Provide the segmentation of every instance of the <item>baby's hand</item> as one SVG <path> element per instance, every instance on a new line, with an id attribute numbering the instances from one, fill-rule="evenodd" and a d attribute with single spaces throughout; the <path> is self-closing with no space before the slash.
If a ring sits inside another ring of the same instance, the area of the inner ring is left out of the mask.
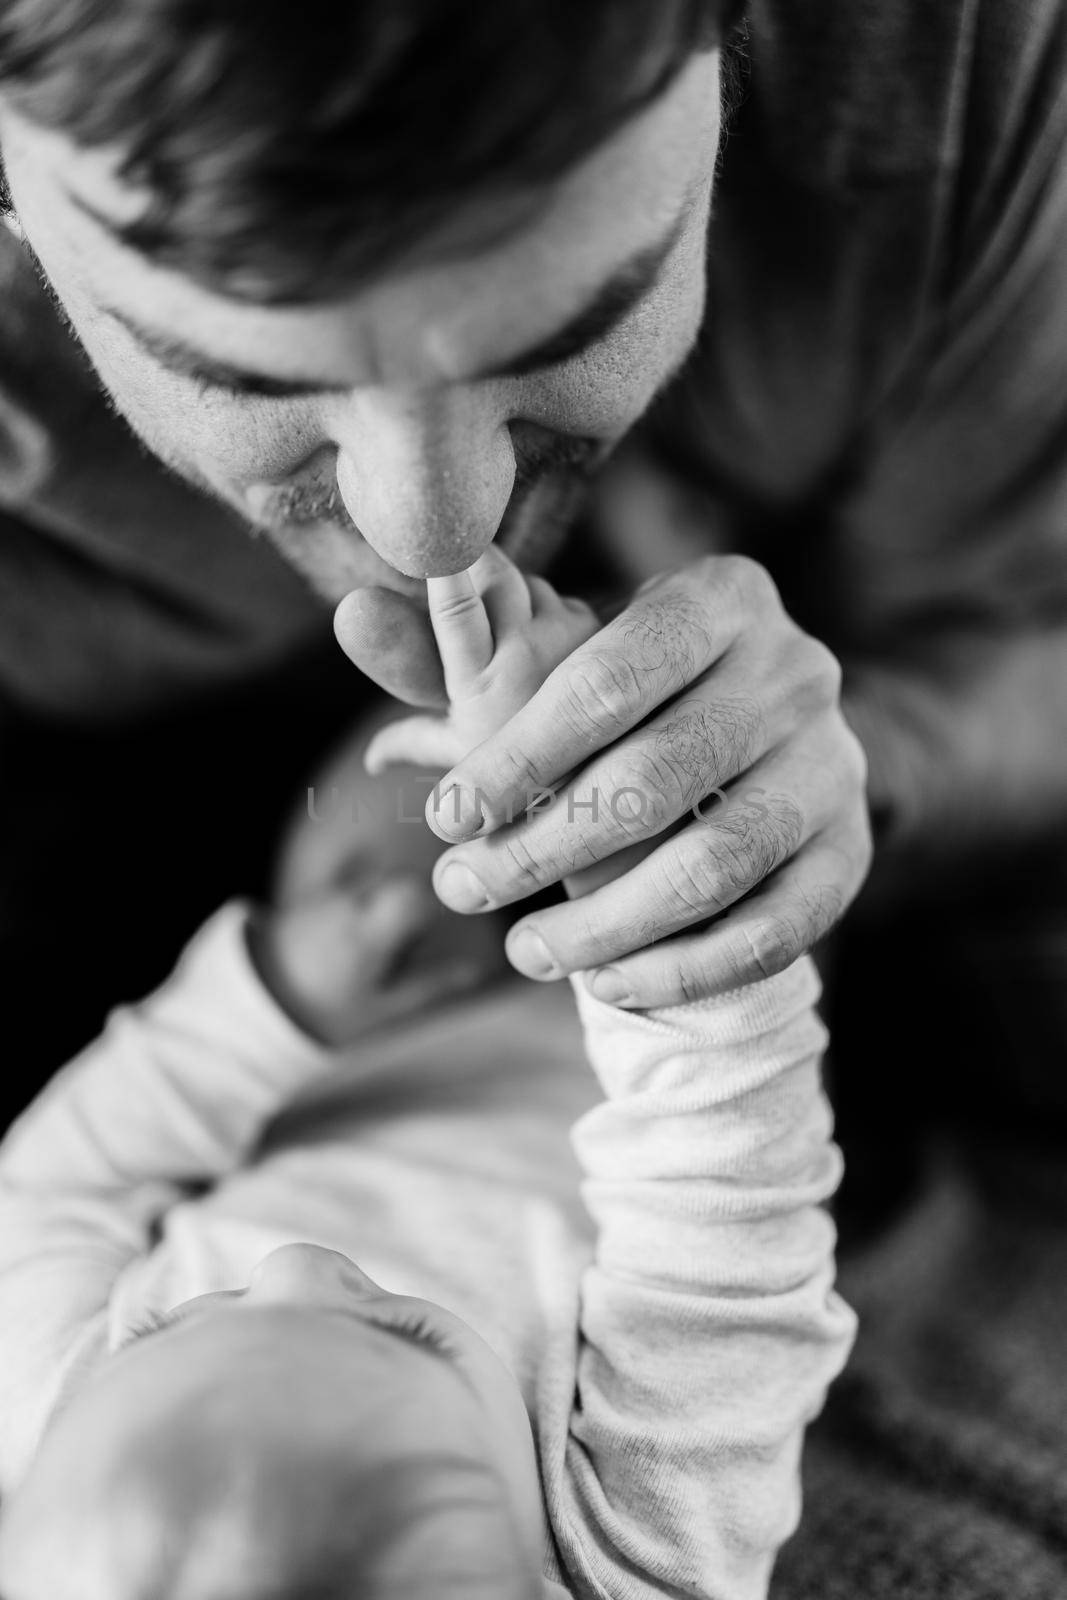
<path id="1" fill-rule="evenodd" d="M 544 578 L 524 576 L 502 552 L 491 546 L 467 573 L 427 580 L 430 616 L 441 657 L 450 707 L 446 717 L 414 716 L 386 726 L 369 743 L 363 759 L 368 772 L 380 772 L 393 763 L 414 763 L 432 771 L 447 771 L 512 718 L 534 695 L 554 669 L 599 630 L 602 625 L 590 607 L 577 599 L 562 599 Z M 638 843 L 563 879 L 567 895 L 578 899 L 629 870 L 641 856 L 652 852 L 659 840 Z"/>
<path id="2" fill-rule="evenodd" d="M 430 617 L 442 662 L 450 707 L 446 717 L 412 716 L 387 725 L 370 741 L 363 760 L 368 772 L 379 773 L 395 763 L 411 764 L 445 772 L 505 724 L 529 700 L 555 668 L 598 630 L 601 625 L 590 607 L 580 600 L 561 598 L 544 578 L 525 576 L 499 549 L 492 545 L 470 570 L 454 576 L 427 580 Z"/>

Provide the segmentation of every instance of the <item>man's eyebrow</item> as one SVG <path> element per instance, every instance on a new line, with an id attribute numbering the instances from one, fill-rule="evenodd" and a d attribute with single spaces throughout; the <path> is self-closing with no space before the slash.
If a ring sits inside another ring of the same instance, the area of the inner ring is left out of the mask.
<path id="1" fill-rule="evenodd" d="M 561 330 L 523 352 L 476 374 L 481 378 L 522 377 L 572 358 L 606 337 L 650 292 L 686 226 L 691 210 L 691 202 L 687 201 L 665 235 L 653 245 L 645 248 L 608 278 L 585 305 Z"/>
<path id="2" fill-rule="evenodd" d="M 292 398 L 327 393 L 349 392 L 354 385 L 320 380 L 290 380 L 278 379 L 219 360 L 176 335 L 147 327 L 117 307 L 105 306 L 104 313 L 120 325 L 144 351 L 172 373 L 253 396 L 272 398 Z"/>
<path id="3" fill-rule="evenodd" d="M 662 239 L 643 249 L 610 276 L 563 328 L 530 348 L 461 381 L 525 376 L 570 359 L 606 337 L 650 292 L 688 222 L 694 197 L 690 195 Z M 347 393 L 359 385 L 318 379 L 279 379 L 217 359 L 177 335 L 145 326 L 118 307 L 104 306 L 104 313 L 120 325 L 146 353 L 172 373 L 251 396 L 271 398 L 297 398 L 326 393 Z"/>

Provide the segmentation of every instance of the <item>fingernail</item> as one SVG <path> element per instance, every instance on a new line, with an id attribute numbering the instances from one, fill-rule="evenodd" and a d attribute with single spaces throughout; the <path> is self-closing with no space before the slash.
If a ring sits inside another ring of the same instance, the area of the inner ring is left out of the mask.
<path id="1" fill-rule="evenodd" d="M 595 998 L 607 1004 L 622 1005 L 633 999 L 631 985 L 618 970 L 609 967 L 601 969 L 592 976 L 588 986 Z"/>
<path id="2" fill-rule="evenodd" d="M 490 896 L 483 882 L 463 863 L 455 861 L 446 865 L 435 878 L 435 885 L 439 898 L 443 899 L 453 910 L 464 912 L 472 912 L 486 909 L 491 905 Z"/>
<path id="3" fill-rule="evenodd" d="M 520 930 L 509 939 L 507 946 L 509 958 L 514 966 L 529 977 L 537 979 L 555 978 L 561 976 L 561 970 L 542 937 L 531 928 L 525 928 Z"/>
<path id="4" fill-rule="evenodd" d="M 478 799 L 478 795 L 460 785 L 452 784 L 434 804 L 434 814 L 439 830 L 451 838 L 468 838 L 478 833 L 484 825 L 484 817 Z"/>

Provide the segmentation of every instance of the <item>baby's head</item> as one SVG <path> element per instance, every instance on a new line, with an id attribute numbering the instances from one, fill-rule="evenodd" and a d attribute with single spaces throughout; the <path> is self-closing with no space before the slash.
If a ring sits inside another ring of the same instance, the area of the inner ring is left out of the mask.
<path id="1" fill-rule="evenodd" d="M 184 1303 L 164 1326 L 129 1340 L 97 1374 L 57 1409 L 29 1473 L 0 1518 L 0 1590 L 6 1600 L 414 1600 L 535 1600 L 540 1591 L 541 1498 L 528 1421 L 515 1382 L 480 1338 L 441 1307 L 384 1292 L 341 1255 L 309 1245 L 290 1245 L 265 1258 L 245 1291 L 209 1295 Z"/>

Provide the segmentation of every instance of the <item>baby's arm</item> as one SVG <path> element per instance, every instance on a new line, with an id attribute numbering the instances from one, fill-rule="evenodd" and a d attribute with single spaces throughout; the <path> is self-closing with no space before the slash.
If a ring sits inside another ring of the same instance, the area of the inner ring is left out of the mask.
<path id="1" fill-rule="evenodd" d="M 276 1112 L 316 1075 L 336 1065 L 338 1058 L 298 1029 L 267 994 L 248 957 L 245 908 L 232 904 L 216 915 L 195 938 L 172 976 L 149 1000 L 113 1012 L 102 1036 L 53 1079 L 0 1143 L 0 1495 L 10 1491 L 26 1467 L 61 1387 L 87 1354 L 102 1355 L 111 1290 L 126 1265 L 150 1248 L 154 1224 L 190 1187 L 213 1183 L 240 1165 Z M 383 885 L 357 908 L 363 955 L 349 974 L 349 989 L 376 982 L 426 900 L 404 883 Z M 377 997 L 368 994 L 364 1009 L 372 1016 Z"/>
<path id="2" fill-rule="evenodd" d="M 780 976 L 710 1001 L 642 1015 L 604 1006 L 574 983 L 590 1058 L 607 1098 L 574 1129 L 574 1144 L 585 1174 L 584 1198 L 597 1227 L 596 1257 L 581 1281 L 578 1348 L 560 1342 L 564 1381 L 547 1385 L 538 1424 L 547 1501 L 563 1569 L 573 1593 L 605 1599 L 686 1596 L 701 1600 L 763 1600 L 776 1551 L 795 1528 L 800 1509 L 800 1457 L 804 1431 L 851 1349 L 855 1318 L 833 1290 L 835 1231 L 824 1207 L 842 1171 L 819 1074 L 824 1035 L 814 1009 L 818 988 L 813 965 L 805 959 Z"/>
<path id="3" fill-rule="evenodd" d="M 584 1275 L 576 1308 L 578 1334 L 564 1326 L 546 1374 L 536 1418 L 547 1504 L 568 1588 L 599 1600 L 647 1600 L 666 1595 L 705 1600 L 755 1600 L 765 1594 L 775 1553 L 795 1527 L 800 1505 L 799 1462 L 804 1429 L 848 1355 L 854 1333 L 854 1316 L 833 1291 L 835 1232 L 825 1208 L 842 1168 L 819 1075 L 824 1033 L 816 1015 L 817 977 L 806 959 L 782 975 L 707 1002 L 641 1015 L 602 1005 L 574 981 L 590 1059 L 606 1097 L 575 1129 L 574 1144 L 586 1176 L 584 1196 L 598 1230 L 595 1260 Z M 387 733 L 379 752 L 401 755 L 412 731 L 426 740 L 411 756 L 449 768 L 524 703 L 558 662 L 581 642 L 592 615 L 550 604 L 551 591 L 538 581 L 523 621 L 522 576 L 498 557 L 474 579 L 430 580 L 430 606 L 452 703 L 448 720 L 400 723 Z M 487 579 L 505 585 L 510 610 L 482 592 Z"/>

